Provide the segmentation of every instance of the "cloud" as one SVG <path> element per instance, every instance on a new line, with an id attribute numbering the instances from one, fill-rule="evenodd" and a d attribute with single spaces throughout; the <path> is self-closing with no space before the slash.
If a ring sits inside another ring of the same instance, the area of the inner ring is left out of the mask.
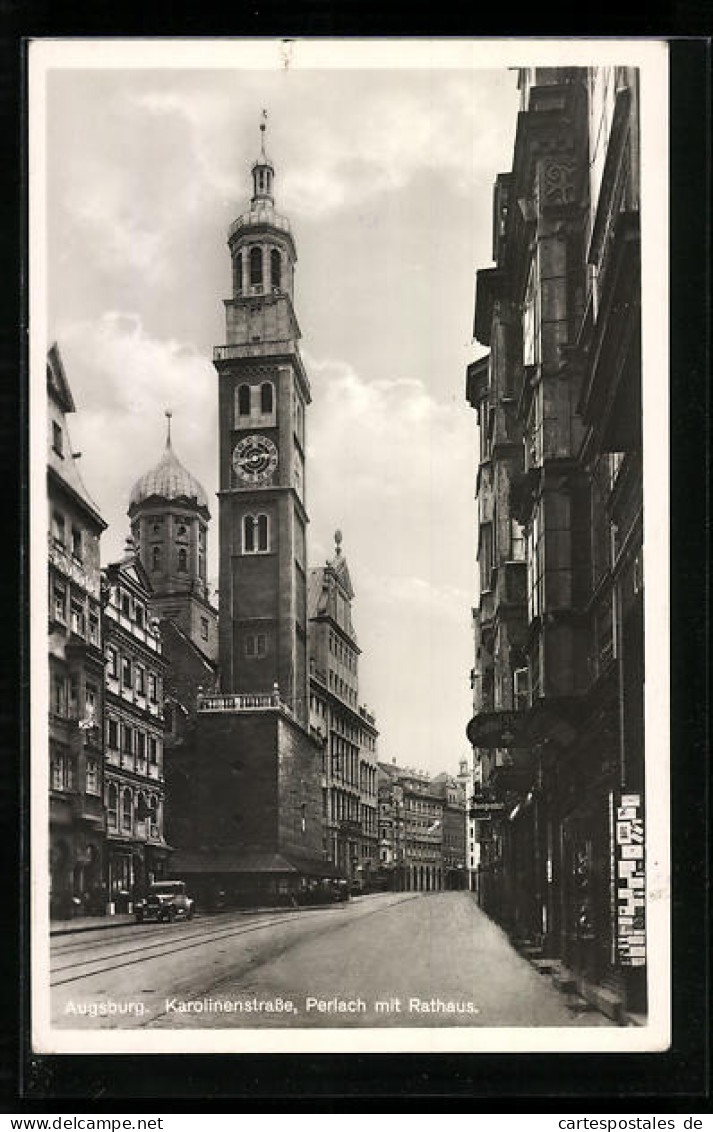
<path id="1" fill-rule="evenodd" d="M 103 558 L 119 552 L 128 526 L 126 515 L 131 487 L 137 478 L 160 460 L 165 440 L 165 409 L 171 408 L 174 447 L 181 461 L 203 484 L 211 498 L 217 487 L 217 458 L 212 440 L 217 434 L 217 405 L 215 373 L 208 359 L 199 355 L 191 344 L 176 339 L 159 340 L 147 334 L 138 313 L 110 311 L 95 323 L 78 322 L 59 328 L 58 341 L 78 409 L 70 424 L 74 446 L 82 452 L 82 476 L 110 526 L 103 540 Z M 217 504 L 210 509 L 217 516 Z"/>

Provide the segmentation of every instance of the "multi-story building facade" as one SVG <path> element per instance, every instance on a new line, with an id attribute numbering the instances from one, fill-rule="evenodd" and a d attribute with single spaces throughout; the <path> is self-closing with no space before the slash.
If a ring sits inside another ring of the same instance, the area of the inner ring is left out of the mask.
<path id="1" fill-rule="evenodd" d="M 468 729 L 481 777 L 472 812 L 480 833 L 480 902 L 516 936 L 560 959 L 585 993 L 594 993 L 615 1013 L 624 1000 L 641 1007 L 645 950 L 640 855 L 625 853 L 623 872 L 616 841 L 622 821 L 639 836 L 643 797 L 643 622 L 640 315 L 637 72 L 626 67 L 525 69 L 519 72 L 521 100 L 512 170 L 495 181 L 493 267 L 478 272 L 474 334 L 491 352 L 468 367 L 466 397 L 478 413 L 480 460 L 477 480 L 480 599 L 475 612 L 474 716 Z M 626 883 L 625 915 L 620 907 L 623 879 Z"/>
<path id="2" fill-rule="evenodd" d="M 103 571 L 104 598 L 103 619 L 105 669 L 105 737 L 106 755 L 104 793 L 107 829 L 107 882 L 109 901 L 114 910 L 126 910 L 135 893 L 163 874 L 169 852 L 164 835 L 164 749 L 163 688 L 166 670 L 158 621 L 150 615 L 151 585 L 132 540 L 128 541 L 125 555 Z"/>
<path id="3" fill-rule="evenodd" d="M 65 917 L 79 907 L 93 911 L 103 909 L 102 885 L 104 864 L 105 826 L 103 803 L 103 665 L 100 584 L 100 536 L 106 525 L 85 487 L 78 466 L 79 454 L 72 451 L 67 418 L 76 409 L 58 348 L 56 344 L 49 350 L 47 360 L 48 424 L 47 488 L 48 498 L 49 792 L 50 914 Z"/>
<path id="4" fill-rule="evenodd" d="M 341 548 L 341 532 L 335 532 L 335 555 L 325 566 L 310 569 L 308 594 L 310 686 L 310 728 L 322 741 L 321 767 L 322 810 L 325 827 L 323 847 L 341 874 L 367 886 L 378 865 L 377 826 L 377 733 L 375 717 L 359 701 L 358 667 L 360 652 L 352 621 L 351 608 L 354 593 L 346 560 Z"/>
<path id="5" fill-rule="evenodd" d="M 443 849 L 444 798 L 438 785 L 434 785 L 428 775 L 410 768 L 378 762 L 379 834 L 380 874 L 383 882 L 392 889 L 406 891 L 440 891 L 444 886 Z"/>

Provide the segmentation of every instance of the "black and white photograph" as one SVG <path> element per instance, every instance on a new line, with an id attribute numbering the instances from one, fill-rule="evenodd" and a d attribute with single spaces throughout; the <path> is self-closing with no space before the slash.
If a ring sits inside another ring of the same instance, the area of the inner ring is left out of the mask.
<path id="1" fill-rule="evenodd" d="M 38 1052 L 658 1051 L 670 1046 L 667 375 L 667 45 L 649 40 L 57 40 L 29 46 L 32 617 L 32 1046 Z"/>

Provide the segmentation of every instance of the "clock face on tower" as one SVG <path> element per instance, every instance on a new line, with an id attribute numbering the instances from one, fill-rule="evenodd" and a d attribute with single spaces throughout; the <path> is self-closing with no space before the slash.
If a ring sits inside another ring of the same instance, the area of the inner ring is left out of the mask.
<path id="1" fill-rule="evenodd" d="M 242 438 L 236 445 L 233 452 L 232 462 L 236 475 L 246 483 L 257 484 L 267 481 L 274 473 L 278 464 L 278 450 L 270 438 L 257 434 Z"/>

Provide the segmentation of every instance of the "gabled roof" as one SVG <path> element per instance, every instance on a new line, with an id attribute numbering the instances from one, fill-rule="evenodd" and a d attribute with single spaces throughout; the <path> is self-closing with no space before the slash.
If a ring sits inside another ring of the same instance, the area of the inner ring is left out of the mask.
<path id="1" fill-rule="evenodd" d="M 327 564 L 350 600 L 354 597 L 354 591 L 352 586 L 346 559 L 342 552 L 338 543 L 335 554 Z"/>
<path id="2" fill-rule="evenodd" d="M 149 577 L 140 559 L 138 549 L 129 547 L 128 543 L 124 555 L 119 559 L 105 567 L 106 575 L 112 580 L 120 575 L 123 580 L 130 582 L 142 589 L 150 596 L 153 591 L 153 587 Z"/>

